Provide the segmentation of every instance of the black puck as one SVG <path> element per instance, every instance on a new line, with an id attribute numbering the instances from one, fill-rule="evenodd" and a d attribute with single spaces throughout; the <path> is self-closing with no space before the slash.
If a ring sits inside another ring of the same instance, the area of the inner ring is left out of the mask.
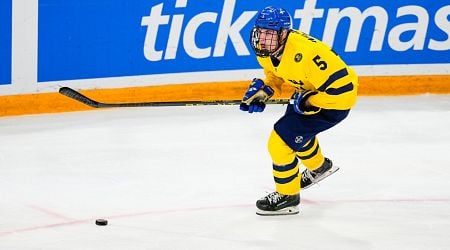
<path id="1" fill-rule="evenodd" d="M 97 219 L 95 222 L 96 225 L 101 226 L 106 226 L 108 223 L 109 222 L 105 219 Z"/>

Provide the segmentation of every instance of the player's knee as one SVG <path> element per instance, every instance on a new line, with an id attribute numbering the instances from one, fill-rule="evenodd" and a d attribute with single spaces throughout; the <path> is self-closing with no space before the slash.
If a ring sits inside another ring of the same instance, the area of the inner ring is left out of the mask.
<path id="1" fill-rule="evenodd" d="M 274 164 L 279 165 L 285 165 L 290 164 L 295 160 L 296 154 L 295 156 L 295 151 L 288 146 L 274 130 L 273 130 L 269 138 L 268 143 L 268 150 Z"/>

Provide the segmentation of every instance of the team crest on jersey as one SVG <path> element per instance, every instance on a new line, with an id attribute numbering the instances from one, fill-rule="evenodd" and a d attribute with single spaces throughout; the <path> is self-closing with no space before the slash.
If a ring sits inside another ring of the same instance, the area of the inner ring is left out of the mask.
<path id="1" fill-rule="evenodd" d="M 295 139 L 295 143 L 298 144 L 299 144 L 303 142 L 303 136 L 296 136 Z"/>
<path id="2" fill-rule="evenodd" d="M 297 62 L 297 63 L 301 61 L 302 59 L 302 54 L 301 53 L 297 53 L 294 58 L 295 62 Z"/>

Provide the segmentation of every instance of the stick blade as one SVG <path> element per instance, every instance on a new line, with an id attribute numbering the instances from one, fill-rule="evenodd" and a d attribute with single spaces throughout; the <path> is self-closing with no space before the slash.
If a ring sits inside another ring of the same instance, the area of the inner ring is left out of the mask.
<path id="1" fill-rule="evenodd" d="M 76 91 L 68 87 L 62 87 L 59 89 L 59 93 L 64 95 L 68 97 L 78 101 L 89 106 L 94 108 L 98 108 L 100 107 L 100 103 L 91 99 Z"/>

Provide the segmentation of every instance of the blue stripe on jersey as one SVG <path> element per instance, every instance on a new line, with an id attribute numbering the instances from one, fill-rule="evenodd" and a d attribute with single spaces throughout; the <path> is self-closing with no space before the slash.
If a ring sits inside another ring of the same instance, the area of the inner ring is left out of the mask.
<path id="1" fill-rule="evenodd" d="M 330 76 L 322 85 L 317 89 L 322 92 L 324 91 L 332 84 L 336 81 L 348 75 L 348 72 L 346 68 L 344 68 L 336 72 L 331 75 Z"/>
<path id="2" fill-rule="evenodd" d="M 280 166 L 273 164 L 273 169 L 276 171 L 283 172 L 288 171 L 293 169 L 297 166 L 298 162 L 298 160 L 296 157 L 293 162 L 287 165 L 281 166 Z"/>
<path id="3" fill-rule="evenodd" d="M 330 88 L 325 91 L 327 94 L 332 95 L 338 95 L 342 94 L 346 92 L 352 91 L 354 87 L 353 84 L 354 83 L 350 83 L 338 88 Z"/>

